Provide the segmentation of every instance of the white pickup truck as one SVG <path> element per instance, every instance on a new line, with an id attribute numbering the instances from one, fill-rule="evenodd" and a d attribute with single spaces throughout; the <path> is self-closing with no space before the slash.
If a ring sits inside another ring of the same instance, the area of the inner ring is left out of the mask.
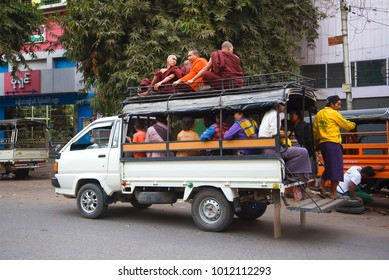
<path id="1" fill-rule="evenodd" d="M 1 176 L 13 174 L 17 177 L 15 178 L 23 179 L 28 176 L 30 168 L 38 168 L 47 165 L 49 157 L 49 146 L 48 131 L 46 125 L 43 123 L 38 121 L 23 119 L 15 119 L 11 120 L 0 120 L 0 172 Z"/>
<path id="2" fill-rule="evenodd" d="M 262 86 L 247 85 L 243 89 L 218 92 L 141 97 L 131 97 L 126 100 L 122 115 L 98 119 L 85 128 L 61 149 L 57 156 L 55 167 L 55 177 L 52 182 L 56 192 L 70 198 L 76 198 L 79 211 L 85 218 L 99 218 L 105 213 L 108 205 L 117 202 L 130 202 L 134 207 L 146 209 L 154 204 L 172 204 L 179 200 L 191 202 L 193 220 L 200 229 L 208 231 L 221 231 L 227 229 L 233 220 L 234 214 L 243 219 L 256 219 L 264 214 L 269 204 L 274 204 L 274 237 L 280 237 L 280 215 L 281 203 L 288 189 L 301 187 L 304 191 L 307 185 L 297 180 L 291 183 L 285 181 L 285 171 L 284 162 L 279 153 L 279 138 L 260 138 L 233 140 L 189 141 L 176 141 L 167 137 L 166 141 L 155 143 L 130 143 L 126 141 L 135 119 L 143 118 L 151 124 L 155 116 L 167 116 L 169 126 L 177 134 L 177 122 L 183 116 L 193 116 L 199 125 L 204 116 L 217 112 L 221 117 L 236 109 L 243 109 L 259 121 L 261 114 L 279 102 L 287 102 L 287 107 L 310 109 L 315 107 L 315 95 L 311 89 L 303 87 L 300 83 L 289 79 L 287 83 Z M 290 210 L 323 212 L 327 212 L 336 206 L 337 201 L 311 197 L 304 201 L 285 201 Z M 275 149 L 275 153 L 271 155 L 267 154 L 237 155 L 234 151 L 241 149 Z M 137 158 L 132 155 L 137 152 L 153 152 L 166 152 L 167 157 L 151 158 L 147 157 Z M 184 150 L 202 150 L 202 156 L 174 157 L 175 152 Z M 304 214 L 301 221 L 305 222 Z"/>

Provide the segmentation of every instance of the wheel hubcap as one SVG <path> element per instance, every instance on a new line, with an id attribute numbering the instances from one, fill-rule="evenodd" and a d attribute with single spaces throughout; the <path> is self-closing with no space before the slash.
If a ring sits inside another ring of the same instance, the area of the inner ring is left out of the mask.
<path id="1" fill-rule="evenodd" d="M 81 205 L 84 211 L 89 213 L 93 212 L 96 209 L 98 201 L 96 193 L 92 191 L 85 191 L 83 194 L 81 201 Z"/>
<path id="2" fill-rule="evenodd" d="M 214 199 L 207 198 L 202 201 L 200 205 L 200 212 L 201 218 L 205 221 L 209 223 L 213 223 L 217 221 L 220 217 L 221 213 L 221 209 L 219 203 Z"/>

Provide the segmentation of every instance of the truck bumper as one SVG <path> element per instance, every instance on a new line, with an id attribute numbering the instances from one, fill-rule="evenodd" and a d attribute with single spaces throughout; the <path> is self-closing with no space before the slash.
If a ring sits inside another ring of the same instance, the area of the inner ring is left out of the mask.
<path id="1" fill-rule="evenodd" d="M 61 188 L 60 183 L 59 185 L 58 179 L 54 177 L 55 178 L 51 178 L 51 183 L 54 188 Z"/>

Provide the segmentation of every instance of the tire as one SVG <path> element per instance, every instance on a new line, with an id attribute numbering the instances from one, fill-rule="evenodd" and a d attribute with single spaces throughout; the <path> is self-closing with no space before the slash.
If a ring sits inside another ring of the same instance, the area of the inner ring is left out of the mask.
<path id="1" fill-rule="evenodd" d="M 145 209 L 149 208 L 152 204 L 142 204 L 137 201 L 132 201 L 130 202 L 133 207 L 137 209 Z"/>
<path id="2" fill-rule="evenodd" d="M 362 207 L 363 205 L 363 201 L 356 199 L 349 199 L 345 200 L 342 206 L 343 207 Z"/>
<path id="3" fill-rule="evenodd" d="M 338 212 L 350 214 L 363 214 L 365 209 L 364 207 L 349 207 L 339 206 L 334 209 Z"/>
<path id="4" fill-rule="evenodd" d="M 239 217 L 240 219 L 245 220 L 255 220 L 260 217 L 265 213 L 267 208 L 267 203 L 265 202 L 247 201 L 241 204 L 241 211 L 239 212 L 235 212 L 235 215 Z"/>
<path id="5" fill-rule="evenodd" d="M 205 231 L 218 232 L 222 231 L 228 228 L 231 224 L 233 219 L 234 213 L 233 206 L 231 202 L 229 202 L 221 192 L 215 189 L 205 189 L 197 193 L 194 197 L 191 210 L 193 219 L 198 228 Z"/>
<path id="6" fill-rule="evenodd" d="M 80 190 L 77 195 L 77 205 L 78 209 L 83 217 L 91 219 L 96 219 L 102 217 L 105 212 L 106 212 L 108 205 L 104 203 L 104 194 L 102 189 L 97 185 L 93 183 L 86 183 Z"/>
<path id="7" fill-rule="evenodd" d="M 24 169 L 17 169 L 15 172 L 15 178 L 18 179 L 24 179 L 28 176 L 29 172 L 29 171 L 28 167 L 26 170 L 26 168 Z"/>

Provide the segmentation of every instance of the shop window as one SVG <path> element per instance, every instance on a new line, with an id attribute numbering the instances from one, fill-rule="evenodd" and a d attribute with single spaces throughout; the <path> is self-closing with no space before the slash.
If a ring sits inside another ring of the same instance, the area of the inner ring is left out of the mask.
<path id="1" fill-rule="evenodd" d="M 330 88 L 337 88 L 342 87 L 342 84 L 345 83 L 344 64 L 342 63 L 336 63 L 332 64 L 327 64 L 327 87 Z M 351 63 L 351 75 L 352 85 L 354 88 L 355 84 L 355 75 L 354 77 L 355 69 L 355 63 Z"/>
<path id="2" fill-rule="evenodd" d="M 55 106 L 51 106 L 50 130 L 51 136 L 54 141 L 61 142 L 66 142 L 70 140 L 74 135 L 74 105 L 59 105 Z"/>
<path id="3" fill-rule="evenodd" d="M 50 137 L 57 143 L 68 142 L 74 135 L 74 105 L 57 105 L 55 106 L 26 106 L 18 107 L 14 110 L 7 110 L 8 113 L 7 118 L 20 118 L 38 120 L 44 122 L 48 125 L 50 133 Z"/>
<path id="4" fill-rule="evenodd" d="M 327 67 L 327 71 L 328 79 L 327 84 L 328 88 L 342 87 L 342 83 L 343 84 L 345 80 L 344 77 L 345 77 L 344 72 L 344 64 L 342 63 L 336 63 L 332 64 L 328 64 Z"/>
<path id="5" fill-rule="evenodd" d="M 314 79 L 313 84 L 314 88 L 324 88 L 327 86 L 326 85 L 325 65 L 323 64 L 320 65 L 305 65 L 301 66 L 301 74 L 304 76 Z"/>
<path id="6" fill-rule="evenodd" d="M 54 68 L 71 68 L 76 67 L 76 63 L 74 61 L 70 61 L 63 57 L 59 57 L 61 58 L 53 58 Z"/>
<path id="7" fill-rule="evenodd" d="M 357 66 L 357 86 L 359 87 L 364 86 L 368 86 L 385 85 L 386 83 L 385 70 L 386 72 L 386 62 L 383 58 L 382 60 L 376 60 L 364 61 L 356 62 Z"/>

